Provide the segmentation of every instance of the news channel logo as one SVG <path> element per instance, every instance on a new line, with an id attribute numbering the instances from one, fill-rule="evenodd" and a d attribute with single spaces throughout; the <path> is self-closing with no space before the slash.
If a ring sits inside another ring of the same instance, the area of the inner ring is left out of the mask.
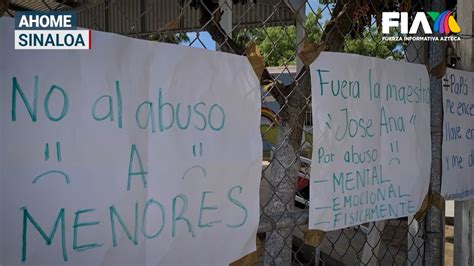
<path id="1" fill-rule="evenodd" d="M 57 11 L 45 12 L 24 11 L 15 13 L 15 50 L 90 50 L 92 43 L 91 36 L 91 30 L 77 29 L 77 16 L 75 11 Z"/>
<path id="2" fill-rule="evenodd" d="M 410 14 L 407 12 L 382 12 L 382 32 L 384 35 L 382 39 L 392 41 L 460 41 L 461 39 L 459 33 L 461 33 L 461 29 L 455 18 L 453 11 L 449 10 L 442 12 L 417 12 L 411 22 L 409 18 Z M 391 36 L 391 28 L 395 28 L 398 32 L 405 36 Z M 418 36 L 420 26 L 423 30 L 424 36 Z M 432 19 L 433 25 L 430 24 L 428 17 Z"/>

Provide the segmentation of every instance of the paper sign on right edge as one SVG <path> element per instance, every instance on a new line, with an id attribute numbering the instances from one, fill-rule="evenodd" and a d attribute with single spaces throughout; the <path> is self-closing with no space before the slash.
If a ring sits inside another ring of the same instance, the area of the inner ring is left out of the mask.
<path id="1" fill-rule="evenodd" d="M 444 112 L 442 158 L 442 195 L 448 200 L 465 200 L 474 198 L 474 181 L 473 177 L 474 155 L 474 94 L 473 90 L 474 80 L 474 73 L 456 70 L 452 69 L 448 69 L 443 79 L 443 106 Z"/>
<path id="2" fill-rule="evenodd" d="M 311 66 L 313 123 L 313 145 L 310 198 L 309 228 L 327 231 L 353 226 L 373 221 L 403 217 L 415 214 L 419 208 L 428 190 L 430 178 L 431 152 L 430 121 L 430 98 L 429 79 L 425 66 L 354 55 L 334 53 L 323 53 Z"/>

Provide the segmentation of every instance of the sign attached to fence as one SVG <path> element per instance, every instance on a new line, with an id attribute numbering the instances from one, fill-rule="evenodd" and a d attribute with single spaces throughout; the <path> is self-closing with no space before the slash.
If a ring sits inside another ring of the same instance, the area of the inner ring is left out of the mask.
<path id="1" fill-rule="evenodd" d="M 180 46 L 137 40 L 106 33 L 94 32 L 94 48 L 90 51 L 15 51 L 10 38 L 0 38 L 0 232 L 0 265 L 108 265 L 227 264 L 254 250 L 259 216 L 259 186 L 262 148 L 260 132 L 260 85 L 246 58 Z M 13 36 L 13 20 L 0 19 L 0 36 Z"/>
<path id="2" fill-rule="evenodd" d="M 428 190 L 430 175 L 431 154 L 430 121 L 430 101 L 429 78 L 424 66 L 353 55 L 333 53 L 323 53 L 311 66 L 314 145 L 312 159 L 309 227 L 329 231 L 370 222 L 413 215 L 419 208 Z"/>
<path id="3" fill-rule="evenodd" d="M 474 73 L 450 69 L 448 69 L 443 79 L 444 123 L 443 128 L 442 167 L 443 171 L 442 182 L 442 194 L 446 199 L 453 200 L 465 200 L 474 198 L 474 96 Z"/>

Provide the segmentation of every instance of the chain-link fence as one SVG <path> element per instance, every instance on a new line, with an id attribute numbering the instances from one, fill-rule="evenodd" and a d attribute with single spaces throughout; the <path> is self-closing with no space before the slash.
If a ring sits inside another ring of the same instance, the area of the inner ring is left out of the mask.
<path id="1" fill-rule="evenodd" d="M 330 51 L 354 53 L 393 60 L 403 60 L 427 65 L 429 71 L 444 61 L 444 45 L 425 42 L 391 42 L 382 40 L 381 27 L 382 11 L 404 11 L 413 14 L 418 11 L 428 10 L 444 10 L 446 2 L 440 1 L 400 0 L 86 0 L 41 1 L 10 0 L 5 11 L 5 16 L 14 16 L 16 11 L 33 10 L 77 10 L 80 26 L 96 30 L 111 32 L 148 40 L 174 43 L 248 56 L 257 46 L 264 59 L 265 67 L 261 76 L 262 96 L 262 139 L 264 144 L 262 168 L 261 203 L 261 216 L 257 244 L 259 248 L 251 263 L 270 265 L 316 264 L 329 265 L 352 265 L 356 264 L 373 265 L 402 265 L 443 264 L 444 213 L 431 206 L 417 216 L 376 222 L 325 233 L 308 229 L 309 170 L 311 166 L 312 140 L 311 88 L 309 68 L 303 59 L 309 57 L 315 58 L 322 51 Z M 440 185 L 441 105 L 439 80 L 432 77 L 432 125 L 433 159 L 431 191 L 439 193 Z M 313 55 L 302 55 L 304 46 L 312 46 Z M 400 35 L 394 31 L 393 36 Z"/>

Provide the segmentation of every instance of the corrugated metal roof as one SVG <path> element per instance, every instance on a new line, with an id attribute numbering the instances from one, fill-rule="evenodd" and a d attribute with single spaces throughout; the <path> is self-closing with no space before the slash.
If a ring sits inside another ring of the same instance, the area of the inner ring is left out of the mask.
<path id="1" fill-rule="evenodd" d="M 5 16 L 9 16 L 13 17 L 15 13 L 15 10 L 22 11 L 43 11 L 58 10 L 56 11 L 65 10 L 71 10 L 72 8 L 66 5 L 57 2 L 53 0 L 11 0 L 9 8 L 5 14 Z"/>
<path id="2" fill-rule="evenodd" d="M 36 11 L 65 10 L 69 10 L 72 8 L 68 6 L 57 2 L 53 0 L 40 0 L 42 1 L 36 0 L 11 0 L 10 3 L 10 10 L 14 11 L 13 10 L 13 9 L 17 10 L 32 11 Z"/>
<path id="3" fill-rule="evenodd" d="M 193 9 L 188 6 L 184 7 L 180 7 L 177 0 L 144 0 L 140 1 L 136 0 L 96 0 L 89 4 L 78 8 L 78 24 L 82 27 L 128 35 L 137 35 L 155 33 L 165 31 L 178 32 L 201 31 L 199 20 L 200 15 L 199 10 Z M 280 4 L 277 8 L 270 3 L 280 3 L 280 0 L 261 0 L 258 4 L 234 5 L 233 10 L 233 24 L 239 27 L 270 26 L 277 26 L 290 25 L 294 24 L 294 17 L 292 12 L 285 5 Z M 34 0 L 12 0 L 10 3 L 10 9 L 7 10 L 6 16 L 14 16 L 15 10 L 32 10 L 37 11 L 60 10 L 70 10 L 73 8 L 57 2 L 53 0 L 46 0 L 42 1 Z"/>
<path id="4" fill-rule="evenodd" d="M 139 1 L 117 0 L 108 5 L 105 0 L 94 5 L 85 7 L 78 9 L 78 22 L 80 26 L 105 31 L 128 35 L 134 35 L 154 33 L 162 31 L 185 32 L 201 30 L 199 19 L 200 15 L 198 10 L 193 9 L 188 6 L 181 8 L 176 0 L 155 0 Z M 292 12 L 284 5 L 277 7 L 267 4 L 249 4 L 245 5 L 234 5 L 233 10 L 233 23 L 240 27 L 289 25 L 294 24 L 294 17 Z"/>

